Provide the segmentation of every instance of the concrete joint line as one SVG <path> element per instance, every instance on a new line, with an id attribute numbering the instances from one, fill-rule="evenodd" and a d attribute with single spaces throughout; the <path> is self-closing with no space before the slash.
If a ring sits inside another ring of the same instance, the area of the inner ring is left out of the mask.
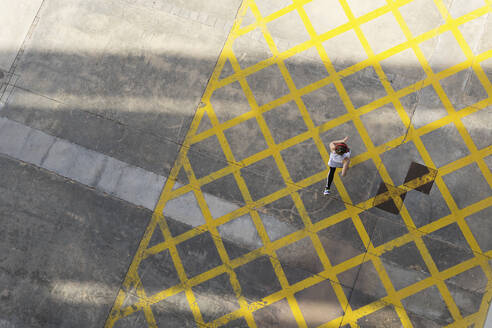
<path id="1" fill-rule="evenodd" d="M 132 204 L 154 210 L 166 182 L 167 177 L 148 171 L 78 145 L 24 125 L 1 116 L 0 121 L 0 153 L 21 161 L 37 166 L 77 182 L 126 201 Z M 171 200 L 167 203 L 164 211 L 166 216 L 191 226 L 196 227 L 203 224 L 201 210 L 192 191 L 182 196 Z M 204 197 L 214 217 L 219 217 L 227 214 L 239 208 L 236 204 L 221 199 L 211 194 L 204 193 Z M 258 247 L 256 239 L 245 239 L 244 234 L 249 232 L 254 233 L 254 226 L 243 225 L 243 230 L 236 230 L 232 229 L 223 232 L 225 238 L 238 243 L 245 247 Z M 270 237 L 274 238 L 293 230 L 290 225 L 266 214 L 264 218 L 266 225 L 274 228 Z M 175 182 L 179 188 L 180 183 Z"/>
<path id="2" fill-rule="evenodd" d="M 120 161 L 116 159 L 53 136 L 5 118 L 0 118 L 0 153 L 54 172 L 60 175 L 137 205 L 153 210 L 165 182 L 167 178 Z"/>
<path id="3" fill-rule="evenodd" d="M 14 89 L 16 84 L 19 77 L 18 75 L 13 73 L 14 72 L 9 72 L 4 74 L 3 82 L 0 78 L 0 110 L 7 104 L 10 97 L 13 92 Z"/>
<path id="4" fill-rule="evenodd" d="M 153 2 L 153 5 L 145 5 L 145 7 L 149 7 L 153 9 L 159 9 L 166 13 L 180 18 L 194 21 L 204 25 L 209 26 L 221 31 L 228 33 L 232 27 L 232 21 L 230 22 L 221 18 L 201 12 L 197 12 L 189 9 L 165 2 L 163 3 L 159 3 Z"/>

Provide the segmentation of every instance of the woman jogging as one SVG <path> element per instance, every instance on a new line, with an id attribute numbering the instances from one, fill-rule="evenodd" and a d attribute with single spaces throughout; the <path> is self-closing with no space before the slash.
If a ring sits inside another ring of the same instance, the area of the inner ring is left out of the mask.
<path id="1" fill-rule="evenodd" d="M 330 155 L 328 165 L 331 168 L 327 177 L 327 183 L 323 194 L 328 195 L 331 193 L 330 188 L 335 174 L 336 168 L 342 168 L 341 176 L 345 176 L 348 170 L 350 159 L 351 154 L 346 142 L 348 139 L 348 137 L 343 138 L 345 139 L 333 141 L 329 144 L 330 150 Z"/>

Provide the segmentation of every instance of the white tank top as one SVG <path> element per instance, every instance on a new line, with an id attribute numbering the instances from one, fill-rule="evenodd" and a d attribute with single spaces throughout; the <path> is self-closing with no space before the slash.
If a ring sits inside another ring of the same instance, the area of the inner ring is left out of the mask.
<path id="1" fill-rule="evenodd" d="M 343 160 L 346 158 L 350 158 L 350 151 L 346 153 L 345 153 L 342 155 L 340 155 L 334 152 L 331 152 L 330 155 L 329 159 L 328 166 L 333 167 L 342 168 L 343 166 Z"/>

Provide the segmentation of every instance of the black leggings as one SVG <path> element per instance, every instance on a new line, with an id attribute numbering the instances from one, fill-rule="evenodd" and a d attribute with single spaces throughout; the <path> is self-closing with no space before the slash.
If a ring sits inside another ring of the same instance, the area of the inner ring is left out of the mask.
<path id="1" fill-rule="evenodd" d="M 330 189 L 332 181 L 333 181 L 334 176 L 336 169 L 336 167 L 330 167 L 330 170 L 328 175 L 327 180 L 326 188 Z"/>

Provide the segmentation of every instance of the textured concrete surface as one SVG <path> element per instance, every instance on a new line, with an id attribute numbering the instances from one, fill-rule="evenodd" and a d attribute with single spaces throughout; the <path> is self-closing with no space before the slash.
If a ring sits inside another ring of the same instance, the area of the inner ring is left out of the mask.
<path id="1" fill-rule="evenodd" d="M 484 0 L 462 2 L 446 0 L 310 0 L 178 1 L 114 0 L 103 2 L 46 0 L 36 3 L 6 1 L 19 18 L 0 33 L 0 151 L 2 250 L 0 269 L 1 326 L 18 327 L 484 327 L 491 297 L 492 133 L 490 125 L 492 100 L 492 4 Z M 347 177 L 336 176 L 330 197 L 321 196 L 326 178 L 329 141 L 347 136 L 353 157 Z"/>
<path id="2" fill-rule="evenodd" d="M 124 276 L 150 217 L 150 211 L 108 197 L 44 170 L 9 159 L 2 156 L 0 160 L 1 176 L 1 195 L 0 205 L 2 222 L 1 239 L 2 254 L 0 275 L 2 293 L 0 305 L 4 327 L 73 327 L 77 326 L 94 327 L 103 323 L 114 300 L 119 286 Z"/>
<path id="3" fill-rule="evenodd" d="M 105 3 L 81 1 L 44 1 L 31 34 L 24 44 L 23 55 L 11 70 L 18 78 L 15 89 L 8 94 L 9 100 L 1 115 L 69 141 L 159 174 L 168 175 L 181 141 L 186 133 L 205 86 L 209 78 L 238 8 L 239 1 L 223 1 L 214 8 L 197 1 L 183 5 L 175 2 L 131 1 L 113 1 Z"/>
<path id="4" fill-rule="evenodd" d="M 0 118 L 0 153 L 9 157 L 47 170 L 137 206 L 141 206 L 150 210 L 154 209 L 166 181 L 165 177 L 122 162 L 116 159 L 55 137 L 5 118 Z M 205 222 L 198 203 L 192 192 L 170 201 L 166 204 L 166 213 L 174 219 L 193 227 L 198 227 Z M 224 237 L 248 248 L 259 241 L 252 236 L 257 232 L 245 216 L 244 220 L 237 220 L 223 226 L 221 230 Z M 238 205 L 208 193 L 203 194 L 213 217 L 218 218 L 232 211 L 239 209 Z M 273 216 L 265 215 L 264 219 L 272 236 L 283 235 L 292 232 L 289 224 L 281 221 Z M 182 186 L 179 182 L 175 182 L 175 188 Z"/>
<path id="5" fill-rule="evenodd" d="M 13 65 L 18 53 L 17 51 L 22 45 L 43 0 L 35 0 L 33 1 L 6 1 L 2 2 L 2 11 L 0 14 L 0 21 L 2 21 L 2 29 L 0 32 L 0 50 L 2 54 L 0 57 L 0 70 L 6 72 Z"/>

